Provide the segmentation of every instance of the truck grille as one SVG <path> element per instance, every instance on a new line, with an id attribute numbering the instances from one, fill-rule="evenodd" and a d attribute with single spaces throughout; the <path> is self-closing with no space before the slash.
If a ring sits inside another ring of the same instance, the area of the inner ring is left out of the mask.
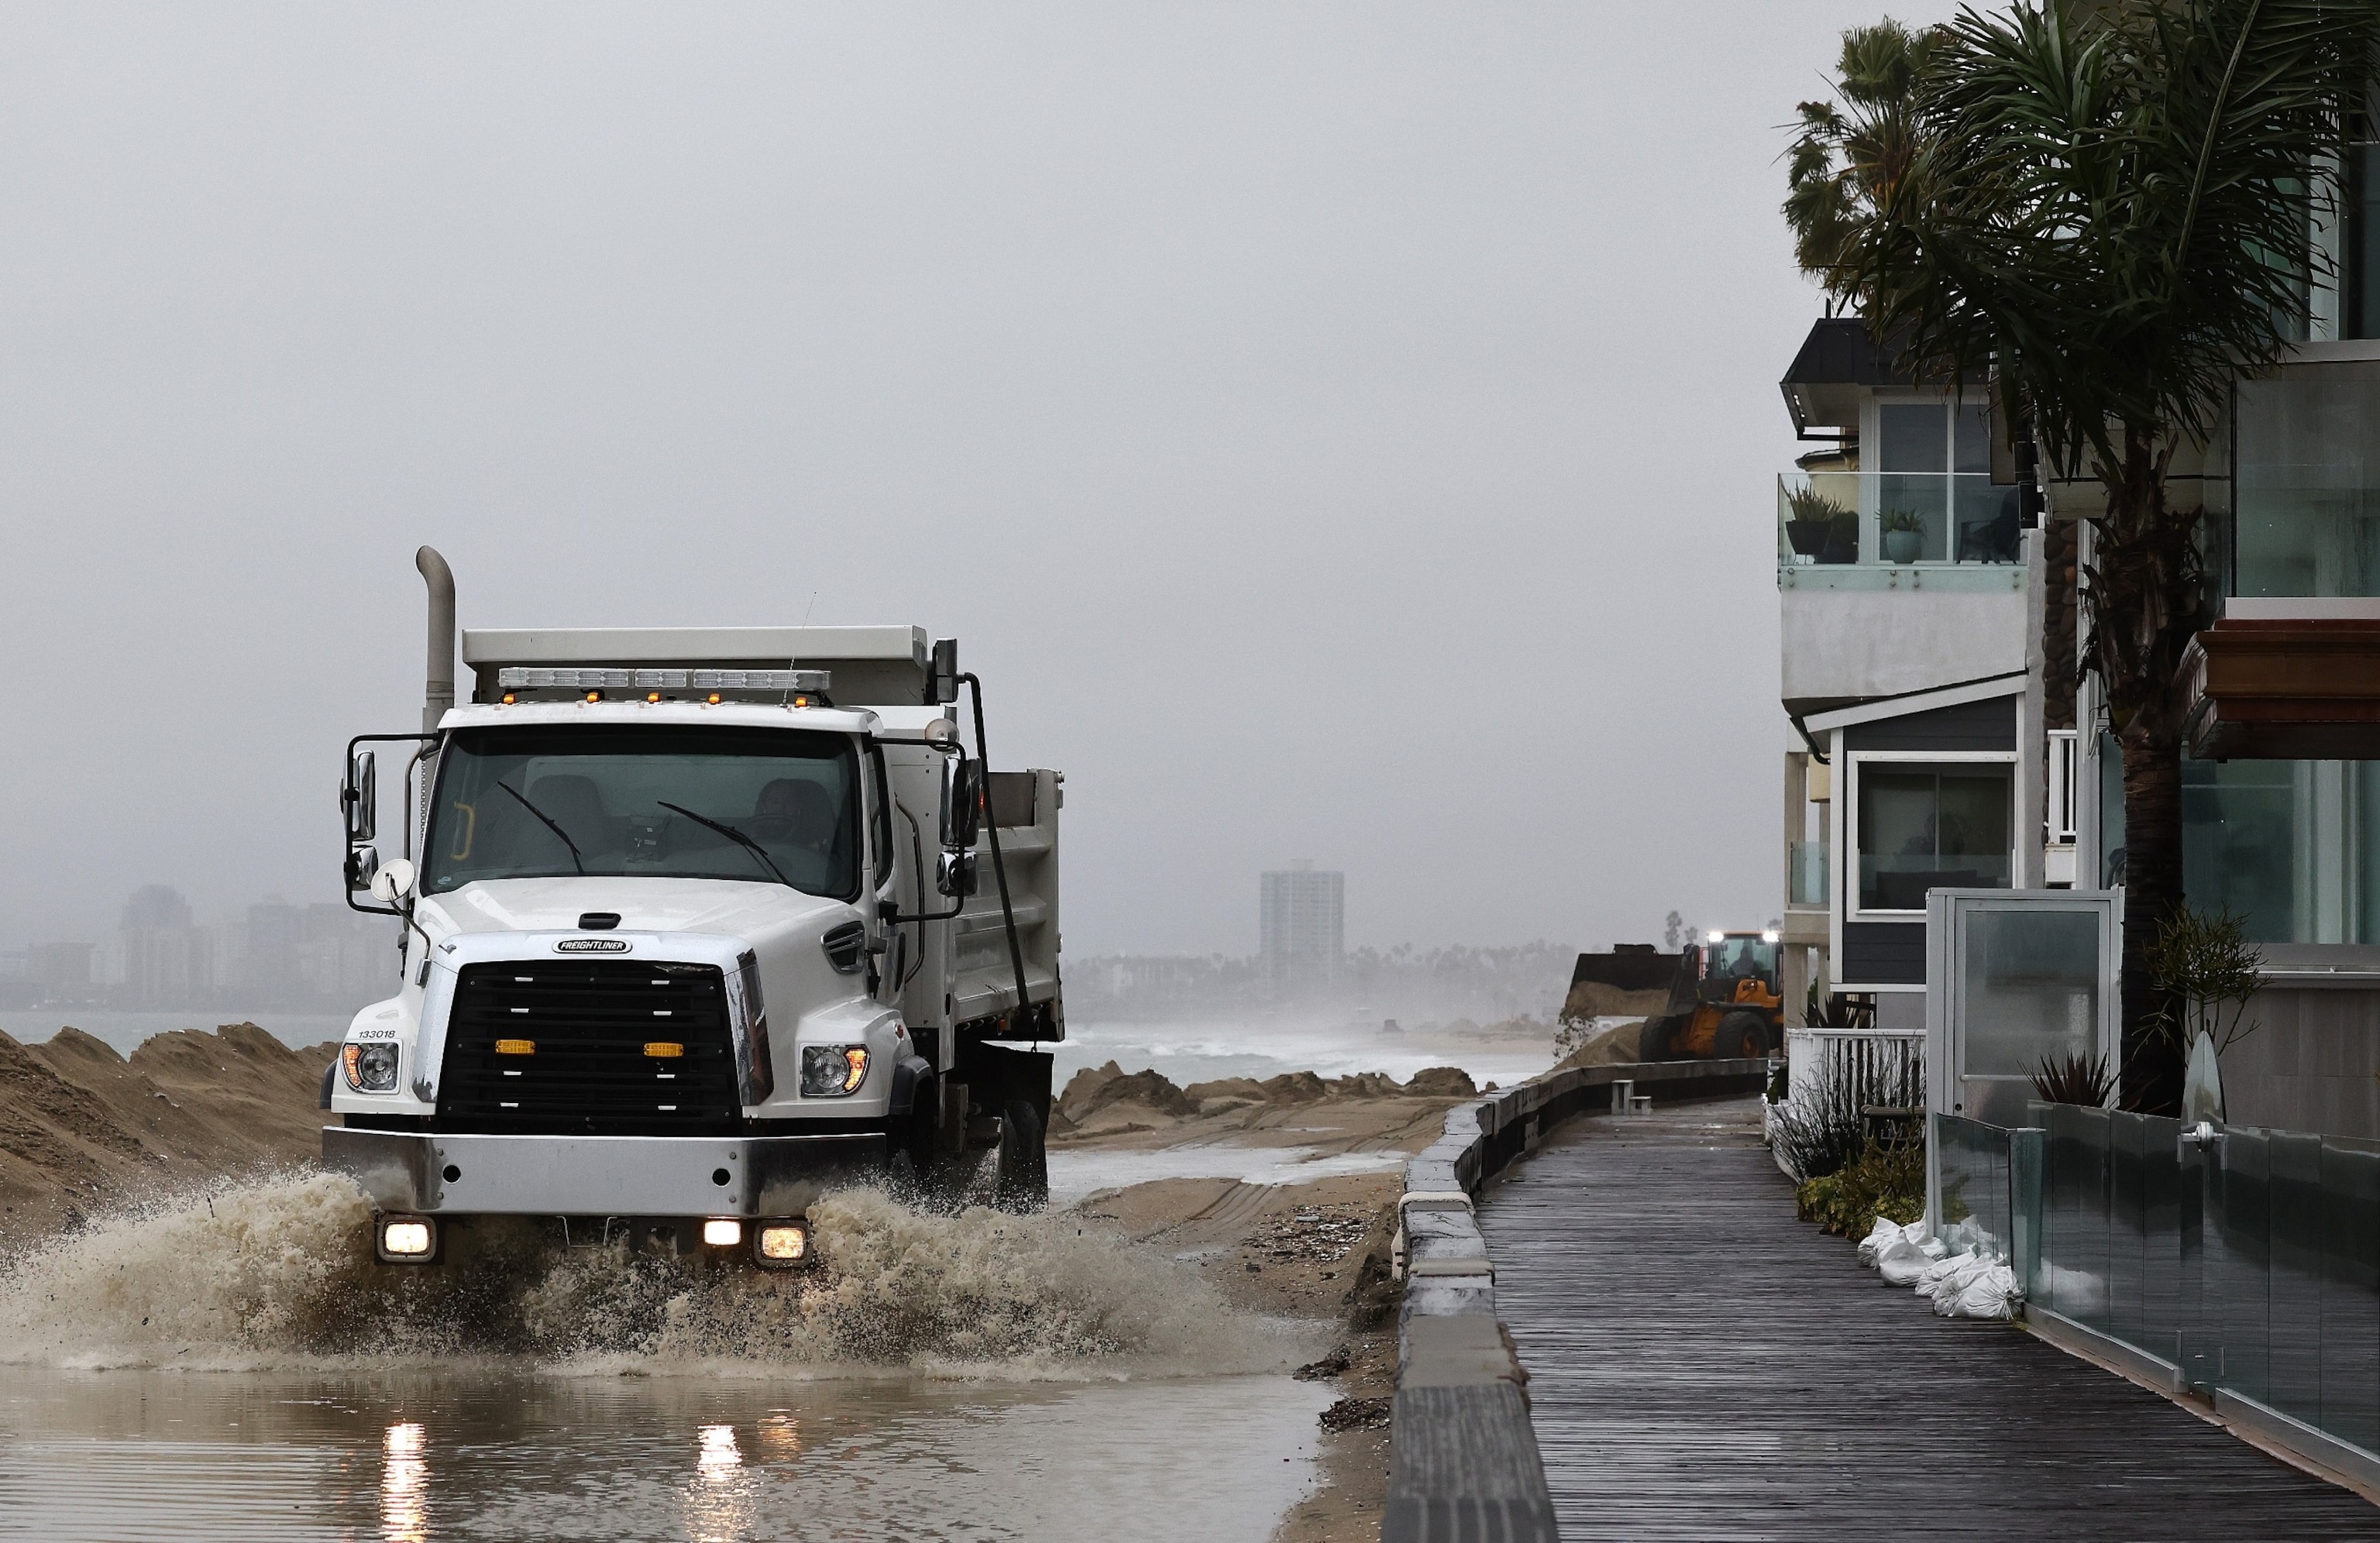
<path id="1" fill-rule="evenodd" d="M 722 973 L 715 966 L 685 964 L 556 959 L 468 966 L 460 972 L 452 1002 L 438 1101 L 437 1127 L 451 1131 L 565 1135 L 702 1135 L 733 1132 L 741 1120 Z"/>

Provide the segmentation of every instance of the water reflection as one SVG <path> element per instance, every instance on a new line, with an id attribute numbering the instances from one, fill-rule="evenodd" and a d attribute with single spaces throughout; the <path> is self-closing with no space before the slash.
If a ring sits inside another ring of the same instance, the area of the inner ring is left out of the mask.
<path id="1" fill-rule="evenodd" d="M 382 1447 L 381 1510 L 382 1534 L 384 1543 L 425 1543 L 428 1537 L 427 1515 L 428 1467 L 423 1456 L 426 1431 L 419 1422 L 401 1422 L 390 1425 L 383 1434 Z"/>
<path id="2" fill-rule="evenodd" d="M 716 1425 L 702 1428 L 700 1434 L 700 1452 L 698 1465 L 703 1476 L 713 1480 L 722 1479 L 742 1465 L 742 1457 L 733 1426 Z"/>
<path id="3" fill-rule="evenodd" d="M 0 1539 L 110 1540 L 435 1538 L 878 1539 L 892 1535 L 991 1539 L 1262 1539 L 1308 1483 L 1323 1388 L 1278 1376 L 1079 1385 L 952 1383 L 909 1378 L 815 1382 L 750 1368 L 673 1376 L 563 1376 L 512 1363 L 428 1372 L 390 1363 L 333 1376 L 6 1368 L 0 1376 Z"/>
<path id="4" fill-rule="evenodd" d="M 704 1543 L 725 1543 L 752 1535 L 755 1525 L 752 1488 L 742 1473 L 743 1458 L 733 1425 L 710 1425 L 700 1428 L 697 1484 L 686 1497 L 685 1535 Z"/>

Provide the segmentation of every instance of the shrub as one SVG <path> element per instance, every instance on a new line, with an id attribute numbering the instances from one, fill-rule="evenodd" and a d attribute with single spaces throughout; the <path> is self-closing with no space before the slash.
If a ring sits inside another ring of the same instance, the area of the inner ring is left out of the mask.
<path id="1" fill-rule="evenodd" d="M 2156 1023 L 2178 1052 L 2186 1056 L 2199 1036 L 2212 1039 L 2218 1055 L 2260 1027 L 2256 1020 L 2245 1018 L 2246 1006 L 2262 985 L 2263 951 L 2246 935 L 2246 918 L 2226 910 L 2213 913 L 2184 907 L 2162 922 L 2146 957 L 2156 989 L 2166 1001 L 2156 1014 Z"/>
<path id="2" fill-rule="evenodd" d="M 1797 1213 L 1802 1221 L 1818 1222 L 1825 1233 L 1854 1238 L 1866 1237 L 1879 1217 L 1905 1225 L 1924 1214 L 1925 1184 L 1925 1148 L 1922 1144 L 1890 1147 L 1870 1141 L 1857 1157 L 1832 1173 L 1805 1182 L 1797 1187 Z"/>
<path id="3" fill-rule="evenodd" d="M 1831 524 L 1856 517 L 1855 512 L 1813 489 L 1790 487 L 1785 493 L 1791 517 L 1796 520 L 1820 522 Z"/>
<path id="4" fill-rule="evenodd" d="M 1802 1181 L 1827 1177 L 1858 1159 L 1871 1143 L 1869 1108 L 1912 1109 L 1924 1106 L 1923 1065 L 1912 1057 L 1891 1064 L 1853 1053 L 1832 1057 L 1813 1085 L 1774 1109 L 1771 1127 L 1773 1147 L 1790 1172 Z"/>
<path id="5" fill-rule="evenodd" d="M 2073 1052 L 2058 1060 L 2045 1058 L 2030 1078 L 2035 1093 L 2044 1102 L 2104 1108 L 2114 1089 L 2116 1080 L 2104 1056 L 2089 1057 Z"/>

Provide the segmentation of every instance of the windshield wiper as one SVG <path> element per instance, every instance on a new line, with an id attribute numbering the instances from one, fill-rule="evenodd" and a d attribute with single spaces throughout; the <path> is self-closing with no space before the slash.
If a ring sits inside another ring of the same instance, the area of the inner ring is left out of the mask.
<path id="1" fill-rule="evenodd" d="M 577 872 L 583 876 L 586 872 L 580 851 L 560 824 L 510 785 L 500 781 L 495 785 L 512 796 L 550 829 L 563 843 L 569 851 Z"/>
<path id="2" fill-rule="evenodd" d="M 789 887 L 794 887 L 761 844 L 747 833 L 729 825 L 665 801 L 656 800 L 658 806 L 678 813 L 726 836 L 754 856 L 783 883 Z"/>

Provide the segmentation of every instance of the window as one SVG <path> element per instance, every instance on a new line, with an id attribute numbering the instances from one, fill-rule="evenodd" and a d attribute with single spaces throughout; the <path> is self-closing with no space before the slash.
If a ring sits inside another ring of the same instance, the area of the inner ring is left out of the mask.
<path id="1" fill-rule="evenodd" d="M 717 879 L 786 884 L 814 894 L 857 899 L 859 832 L 856 759 L 844 736 L 808 731 L 699 727 L 538 727 L 459 731 L 443 753 L 425 852 L 425 893 L 443 893 L 472 881 L 584 875 Z"/>
<path id="2" fill-rule="evenodd" d="M 1869 761 L 1859 766 L 1856 841 L 1859 910 L 1917 911 L 1925 908 L 1926 892 L 1935 888 L 2006 888 L 2011 881 L 2011 768 L 2005 763 L 1927 763 Z"/>
<path id="3" fill-rule="evenodd" d="M 2235 593 L 2245 596 L 2364 597 L 2380 595 L 2380 377 L 2294 368 L 2266 379 L 2240 382 L 2236 408 Z"/>
<path id="4" fill-rule="evenodd" d="M 875 881 L 879 889 L 892 882 L 897 871 L 895 856 L 892 806 L 883 752 L 872 745 L 868 751 L 873 787 L 873 839 L 877 869 Z"/>
<path id="5" fill-rule="evenodd" d="M 2342 292 L 2342 337 L 2356 339 L 2380 337 L 2380 144 L 2362 142 L 2347 146 L 2341 200 L 2344 217 L 2344 248 L 2338 279 Z M 2363 134 L 2373 132 L 2367 117 Z"/>
<path id="6" fill-rule="evenodd" d="M 1988 405 L 1979 401 L 1946 401 L 1939 399 L 1878 403 L 1874 449 L 1878 549 L 1890 561 L 2014 561 L 2019 553 L 2014 488 L 1991 485 L 1991 430 Z M 1898 532 L 1903 537 L 1898 554 L 1888 538 Z"/>

